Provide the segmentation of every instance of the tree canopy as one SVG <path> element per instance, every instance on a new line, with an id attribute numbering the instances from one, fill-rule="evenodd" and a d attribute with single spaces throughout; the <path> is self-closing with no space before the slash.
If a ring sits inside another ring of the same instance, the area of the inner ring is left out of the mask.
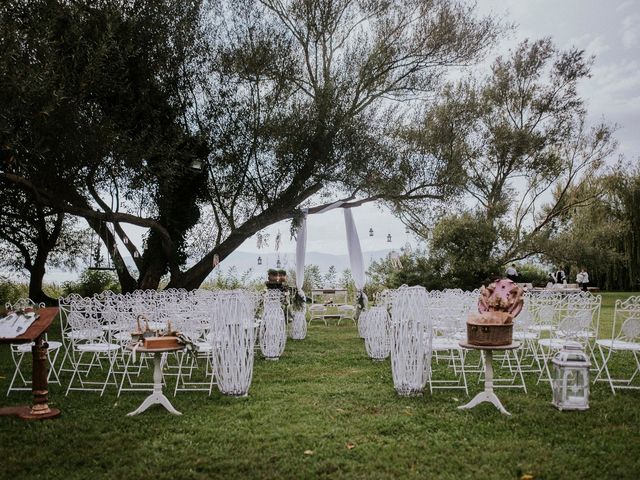
<path id="1" fill-rule="evenodd" d="M 411 200 L 446 198 L 460 183 L 457 159 L 417 150 L 400 127 L 416 100 L 434 92 L 446 68 L 474 63 L 493 43 L 502 28 L 492 19 L 475 17 L 473 7 L 450 0 L 379 1 L 331 0 L 184 2 L 107 0 L 91 1 L 17 0 L 0 5 L 0 74 L 2 111 L 0 115 L 0 182 L 22 189 L 47 208 L 85 218 L 107 244 L 126 249 L 140 271 L 137 280 L 127 268 L 119 248 L 110 250 L 123 289 L 157 287 L 163 274 L 170 273 L 170 286 L 197 287 L 212 270 L 214 258 L 223 259 L 252 234 L 277 221 L 300 216 L 302 207 L 317 209 L 339 197 L 354 206 L 368 201 L 387 201 L 398 205 Z M 194 233 L 212 239 L 194 265 L 186 265 L 186 250 Z M 133 224 L 149 230 L 141 250 L 126 239 L 122 224 Z"/>

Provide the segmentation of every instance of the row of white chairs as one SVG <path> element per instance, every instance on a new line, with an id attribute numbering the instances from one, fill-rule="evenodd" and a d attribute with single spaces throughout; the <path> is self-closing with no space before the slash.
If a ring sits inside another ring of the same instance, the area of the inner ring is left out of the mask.
<path id="1" fill-rule="evenodd" d="M 214 384 L 226 395 L 246 395 L 252 378 L 254 350 L 258 348 L 266 358 L 276 359 L 282 354 L 286 340 L 286 318 L 282 303 L 282 292 L 269 290 L 263 295 L 244 290 L 221 291 L 147 290 L 124 294 L 105 292 L 88 298 L 73 294 L 59 300 L 61 318 L 62 342 L 49 342 L 51 352 L 57 350 L 51 362 L 50 374 L 58 383 L 61 372 L 71 372 L 66 394 L 73 390 L 94 390 L 103 394 L 108 385 L 115 385 L 119 395 L 124 391 L 146 391 L 152 388 L 153 383 L 139 381 L 141 374 L 147 367 L 146 354 L 133 353 L 127 346 L 131 344 L 131 332 L 147 327 L 154 331 L 174 330 L 180 332 L 191 341 L 193 352 L 184 351 L 163 356 L 165 375 L 176 375 L 174 394 L 184 390 L 204 390 L 210 393 Z M 27 389 L 29 382 L 20 369 L 26 350 L 12 349 L 16 369 L 8 393 L 19 388 Z M 60 363 L 56 366 L 56 358 L 60 350 L 64 352 Z M 204 374 L 193 380 L 196 372 L 201 372 L 204 366 Z M 17 378 L 20 387 L 14 384 Z"/>
<path id="2" fill-rule="evenodd" d="M 494 357 L 500 360 L 508 373 L 504 378 L 495 379 L 495 387 L 521 388 L 526 392 L 524 373 L 536 373 L 539 380 L 551 381 L 550 362 L 553 355 L 567 344 L 578 345 L 590 354 L 596 380 L 608 381 L 614 394 L 617 388 L 637 388 L 632 381 L 640 376 L 640 310 L 638 296 L 618 301 L 615 307 L 612 337 L 605 339 L 598 335 L 602 297 L 586 292 L 566 295 L 559 292 L 525 294 L 524 308 L 514 323 L 514 340 L 521 342 L 522 348 Z M 420 324 L 423 331 L 424 343 L 429 345 L 429 360 L 423 362 L 426 369 L 422 380 L 429 383 L 430 390 L 441 388 L 458 388 L 467 392 L 467 373 L 478 373 L 480 379 L 484 370 L 482 363 L 473 366 L 465 363 L 466 350 L 458 344 L 466 338 L 466 321 L 470 313 L 477 313 L 478 291 L 465 292 L 461 290 L 427 291 L 421 287 L 404 287 L 394 291 L 386 291 L 377 300 L 377 305 L 360 314 L 359 335 L 365 339 L 365 347 L 370 357 L 376 360 L 387 358 L 391 352 L 396 389 L 399 393 L 408 394 L 417 391 L 420 382 L 403 379 L 400 371 L 407 375 L 406 360 L 407 351 L 414 350 L 418 335 L 414 326 Z M 624 378 L 614 379 L 609 372 L 610 359 L 618 352 L 629 352 L 633 359 L 634 373 Z M 440 363 L 444 362 L 453 374 L 453 380 L 435 378 L 431 362 Z"/>

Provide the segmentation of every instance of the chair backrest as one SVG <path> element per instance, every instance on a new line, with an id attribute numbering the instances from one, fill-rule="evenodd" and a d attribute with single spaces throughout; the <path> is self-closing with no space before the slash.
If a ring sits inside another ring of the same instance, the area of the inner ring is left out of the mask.
<path id="1" fill-rule="evenodd" d="M 44 302 L 38 303 L 35 302 L 29 298 L 20 298 L 12 303 L 8 302 L 4 304 L 7 311 L 12 311 L 23 310 L 27 308 L 33 308 L 33 309 L 46 307 L 45 306 Z"/>
<path id="2" fill-rule="evenodd" d="M 614 309 L 614 316 L 612 338 L 619 340 L 631 342 L 636 342 L 640 341 L 640 296 L 631 296 L 624 300 L 620 299 L 616 301 Z M 619 324 L 620 331 L 616 333 L 616 329 Z"/>
<path id="3" fill-rule="evenodd" d="M 98 343 L 105 341 L 105 330 L 101 321 L 101 313 L 102 305 L 100 301 L 94 298 L 75 296 L 68 297 L 59 299 L 59 304 L 62 321 L 63 337 L 68 339 L 75 343 Z"/>

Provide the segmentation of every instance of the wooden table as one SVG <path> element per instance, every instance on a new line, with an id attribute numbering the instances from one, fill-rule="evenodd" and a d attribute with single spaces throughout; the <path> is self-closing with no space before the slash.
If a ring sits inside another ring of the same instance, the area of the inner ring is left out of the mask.
<path id="1" fill-rule="evenodd" d="M 47 352 L 48 344 L 44 341 L 43 336 L 52 323 L 58 312 L 58 307 L 40 308 L 37 312 L 39 316 L 22 335 L 11 338 L 0 337 L 0 344 L 21 344 L 34 342 L 32 349 L 33 362 L 32 379 L 33 405 L 29 406 L 5 407 L 0 409 L 0 416 L 16 416 L 25 420 L 38 420 L 58 417 L 61 410 L 48 407 L 48 380 L 47 363 L 48 359 Z"/>
<path id="2" fill-rule="evenodd" d="M 493 391 L 493 369 L 492 362 L 494 350 L 500 351 L 513 350 L 520 347 L 520 342 L 512 342 L 511 344 L 502 346 L 482 346 L 470 344 L 463 342 L 458 343 L 462 348 L 469 349 L 481 350 L 484 357 L 485 373 L 484 390 L 476 395 L 471 401 L 464 405 L 457 408 L 460 409 L 470 409 L 483 402 L 488 402 L 493 404 L 502 414 L 510 415 Z"/>
<path id="3" fill-rule="evenodd" d="M 134 348 L 136 353 L 154 353 L 154 382 L 153 391 L 143 402 L 137 409 L 127 414 L 127 416 L 132 416 L 137 415 L 143 412 L 153 405 L 159 404 L 166 408 L 171 414 L 180 415 L 182 414 L 174 408 L 166 396 L 162 393 L 162 379 L 161 358 L 163 353 L 174 352 L 183 350 L 184 346 L 159 348 L 154 349 L 141 347 Z M 133 352 L 134 346 L 128 344 L 125 348 Z"/>

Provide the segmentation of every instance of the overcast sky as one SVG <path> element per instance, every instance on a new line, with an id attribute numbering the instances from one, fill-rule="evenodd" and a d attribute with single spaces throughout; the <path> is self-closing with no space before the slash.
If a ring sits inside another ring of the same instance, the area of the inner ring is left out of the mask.
<path id="1" fill-rule="evenodd" d="M 579 47 L 596 56 L 591 78 L 580 84 L 580 93 L 587 102 L 590 123 L 603 121 L 618 125 L 616 136 L 619 142 L 619 151 L 629 160 L 637 161 L 640 151 L 639 121 L 640 115 L 640 0 L 477 0 L 479 13 L 498 15 L 517 25 L 515 31 L 500 43 L 497 49 L 488 55 L 489 60 L 500 54 L 508 54 L 508 50 L 525 38 L 536 39 L 548 36 L 561 48 Z M 355 208 L 353 213 L 364 251 L 391 248 L 399 249 L 408 240 L 415 246 L 417 242 L 405 233 L 405 227 L 392 215 L 372 205 Z M 335 210 L 324 214 L 311 216 L 308 222 L 308 251 L 338 254 L 347 254 L 342 210 Z M 289 225 L 283 222 L 267 230 L 273 234 L 280 229 L 283 239 L 280 251 L 292 252 L 296 246 L 289 239 Z M 239 248 L 243 251 L 258 252 L 255 238 L 246 242 Z M 273 244 L 261 251 L 274 252 Z M 392 234 L 392 243 L 386 243 L 386 235 Z M 368 237 L 369 227 L 374 229 L 374 237 Z"/>

